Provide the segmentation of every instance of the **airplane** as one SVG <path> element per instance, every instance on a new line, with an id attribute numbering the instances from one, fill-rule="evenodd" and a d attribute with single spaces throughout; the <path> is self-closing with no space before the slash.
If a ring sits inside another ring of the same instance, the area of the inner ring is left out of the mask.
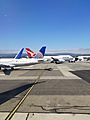
<path id="1" fill-rule="evenodd" d="M 44 61 L 48 61 L 52 63 L 57 63 L 55 64 L 64 63 L 65 61 L 69 61 L 69 62 L 73 61 L 73 57 L 70 55 L 59 55 L 55 56 L 44 56 Z M 26 51 L 28 55 L 30 58 L 34 58 L 36 54 L 37 53 L 35 53 L 31 50 L 28 48 L 26 48 Z"/>
<path id="2" fill-rule="evenodd" d="M 0 58 L 0 69 L 3 69 L 1 68 L 6 69 L 12 69 L 13 65 L 14 66 L 13 62 L 19 60 L 21 58 L 24 48 L 20 49 L 20 50 L 16 55 L 14 58 Z"/>
<path id="3" fill-rule="evenodd" d="M 48 61 L 52 62 L 52 60 L 56 63 L 62 63 L 66 61 L 68 61 L 68 62 L 74 59 L 73 58 L 71 55 L 58 55 L 54 56 L 50 55 L 52 56 L 44 56 L 44 58 L 47 62 Z"/>
<path id="4" fill-rule="evenodd" d="M 29 65 L 38 64 L 39 62 L 38 58 L 40 57 L 38 56 L 42 56 L 42 58 L 45 53 L 46 46 L 45 46 L 43 47 L 42 47 L 36 55 L 35 58 L 30 59 L 22 58 L 21 58 L 23 50 L 25 49 L 23 48 L 19 51 L 15 57 L 16 58 L 8 59 L 2 59 L 1 57 L 0 62 L 0 68 L 6 70 L 13 70 L 15 66 L 16 67 L 25 66 Z"/>

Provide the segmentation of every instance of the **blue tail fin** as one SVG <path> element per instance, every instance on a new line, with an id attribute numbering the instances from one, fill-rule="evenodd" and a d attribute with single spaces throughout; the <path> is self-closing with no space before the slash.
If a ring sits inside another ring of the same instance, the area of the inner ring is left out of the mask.
<path id="1" fill-rule="evenodd" d="M 35 58 L 43 58 L 45 54 L 46 46 L 43 46 L 35 56 Z"/>
<path id="2" fill-rule="evenodd" d="M 20 59 L 22 55 L 24 48 L 20 49 L 20 50 L 15 57 L 15 59 Z"/>
<path id="3" fill-rule="evenodd" d="M 43 56 L 44 56 L 46 48 L 46 46 L 44 46 L 38 51 L 41 52 Z"/>

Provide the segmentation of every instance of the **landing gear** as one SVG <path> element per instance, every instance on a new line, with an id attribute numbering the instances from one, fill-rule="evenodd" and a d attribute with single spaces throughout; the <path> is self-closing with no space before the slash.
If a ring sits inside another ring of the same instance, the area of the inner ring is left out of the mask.
<path id="1" fill-rule="evenodd" d="M 13 66 L 11 69 L 12 70 L 14 70 Z"/>

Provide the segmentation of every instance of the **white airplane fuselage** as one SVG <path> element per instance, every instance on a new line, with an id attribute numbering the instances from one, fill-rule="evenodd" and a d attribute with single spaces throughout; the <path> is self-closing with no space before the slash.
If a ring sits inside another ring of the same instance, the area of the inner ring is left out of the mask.
<path id="1" fill-rule="evenodd" d="M 0 67 L 6 68 L 5 67 L 5 66 L 8 67 L 13 67 L 24 66 L 28 65 L 37 64 L 38 63 L 38 59 L 33 59 L 35 58 L 29 59 L 24 58 L 18 59 L 13 59 L 15 58 L 11 59 L 13 58 L 7 59 L 2 59 L 1 57 L 0 62 Z"/>
<path id="2" fill-rule="evenodd" d="M 70 55 L 58 55 L 56 56 L 44 56 L 44 59 L 47 60 L 51 60 L 53 58 L 58 59 L 64 61 L 62 60 L 68 61 L 73 59 L 74 58 Z"/>

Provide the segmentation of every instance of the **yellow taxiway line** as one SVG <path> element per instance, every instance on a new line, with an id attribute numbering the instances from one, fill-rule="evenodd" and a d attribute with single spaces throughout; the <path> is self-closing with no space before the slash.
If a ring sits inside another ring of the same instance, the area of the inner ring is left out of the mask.
<path id="1" fill-rule="evenodd" d="M 13 116 L 17 110 L 24 101 L 31 91 L 40 78 L 40 77 L 42 73 L 41 71 L 41 73 L 38 78 L 37 78 L 32 86 L 27 92 L 25 95 L 20 101 L 14 108 L 8 115 L 5 119 L 6 120 L 10 120 Z"/>

